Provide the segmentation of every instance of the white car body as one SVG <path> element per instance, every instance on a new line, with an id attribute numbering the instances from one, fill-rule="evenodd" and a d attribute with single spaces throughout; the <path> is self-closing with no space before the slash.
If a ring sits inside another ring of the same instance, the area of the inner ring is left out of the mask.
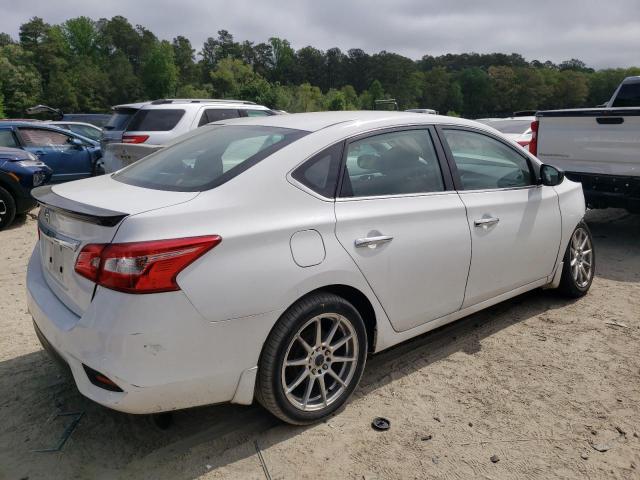
<path id="1" fill-rule="evenodd" d="M 225 118 L 221 116 L 224 111 L 231 118 L 238 118 L 249 115 L 263 115 L 268 116 L 274 114 L 271 110 L 264 106 L 247 101 L 233 100 L 198 99 L 168 99 L 147 102 L 139 106 L 138 111 L 132 117 L 122 135 L 122 143 L 142 143 L 146 145 L 164 145 L 178 137 L 205 124 Z M 168 128 L 149 130 L 144 128 L 144 121 L 137 122 L 138 117 L 145 113 L 149 115 L 166 113 L 170 111 L 177 111 L 182 112 L 177 122 L 168 124 Z M 207 112 L 221 113 L 210 118 L 207 117 Z M 123 106 L 133 108 L 134 104 Z M 142 126 L 138 127 L 139 122 Z"/>
<path id="2" fill-rule="evenodd" d="M 600 108 L 590 108 L 542 111 L 537 112 L 538 128 L 535 150 L 536 155 L 543 161 L 564 170 L 569 178 L 582 184 L 587 202 L 591 208 L 625 208 L 632 212 L 640 213 L 640 134 L 640 76 L 625 78 L 606 105 Z"/>
<path id="3" fill-rule="evenodd" d="M 430 128 L 433 136 L 442 128 L 463 129 L 501 139 L 497 131 L 475 122 L 450 117 L 392 112 L 324 112 L 231 120 L 224 124 L 299 129 L 309 132 L 226 182 L 206 191 L 166 191 L 129 185 L 107 175 L 56 186 L 36 194 L 42 205 L 39 220 L 42 235 L 29 263 L 27 279 L 28 307 L 39 333 L 68 364 L 81 394 L 112 409 L 133 413 L 152 413 L 221 402 L 252 403 L 263 342 L 286 309 L 310 292 L 328 288 L 370 305 L 371 351 L 376 352 L 537 287 L 558 286 L 565 248 L 586 210 L 580 185 L 567 180 L 556 186 L 531 185 L 526 187 L 460 191 L 452 187 L 435 193 L 336 198 L 324 196 L 297 181 L 291 174 L 317 153 L 338 142 L 391 130 Z M 72 270 L 81 249 L 89 243 L 123 243 L 219 234 L 223 242 L 178 273 L 178 291 L 137 295 L 98 286 Z M 122 391 L 108 391 L 89 381 L 84 365 L 109 377 Z M 374 235 L 394 236 L 385 248 L 357 248 L 353 241 Z M 541 162 L 526 152 L 510 146 L 537 171 Z M 491 218 L 500 217 L 496 226 L 477 224 Z"/>
<path id="4" fill-rule="evenodd" d="M 507 138 L 514 141 L 524 148 L 528 148 L 529 143 L 531 142 L 532 136 L 531 122 L 536 120 L 536 116 L 521 116 L 517 117 L 495 118 L 477 119 L 477 121 L 492 127 L 499 131 Z"/>

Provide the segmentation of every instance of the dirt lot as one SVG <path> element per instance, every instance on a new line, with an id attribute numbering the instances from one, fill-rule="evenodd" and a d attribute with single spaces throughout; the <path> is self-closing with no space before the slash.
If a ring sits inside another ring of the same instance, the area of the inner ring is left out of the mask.
<path id="1" fill-rule="evenodd" d="M 143 478 L 166 479 L 224 478 L 262 479 L 266 477 L 255 449 L 258 444 L 271 478 L 375 479 L 404 478 L 472 479 L 541 478 L 640 478 L 640 217 L 613 210 L 588 213 L 588 220 L 594 234 L 598 257 L 597 277 L 588 296 L 572 303 L 542 290 L 526 294 L 371 358 L 356 396 L 341 413 L 325 423 L 302 429 L 280 424 L 259 407 L 215 406 L 176 413 L 174 426 L 165 432 L 154 427 L 148 418 L 112 412 L 83 398 L 40 348 L 26 310 L 24 288 L 26 264 L 35 240 L 35 221 L 28 217 L 0 236 L 0 479 L 79 478 Z M 35 453 L 31 450 L 54 445 L 69 421 L 54 418 L 56 412 L 85 411 L 85 415 L 60 453 Z M 390 431 L 374 432 L 369 425 L 376 415 L 391 419 Z M 497 454 L 497 464 L 489 459 Z"/>

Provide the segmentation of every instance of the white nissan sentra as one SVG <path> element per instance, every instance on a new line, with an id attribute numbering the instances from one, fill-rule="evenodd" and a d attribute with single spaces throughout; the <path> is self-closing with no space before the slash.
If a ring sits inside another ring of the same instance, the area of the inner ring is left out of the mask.
<path id="1" fill-rule="evenodd" d="M 307 424 L 327 416 L 344 404 L 359 383 L 368 355 L 540 286 L 554 288 L 571 297 L 584 296 L 591 284 L 596 263 L 591 236 L 583 218 L 585 207 L 581 186 L 563 178 L 562 172 L 537 160 L 492 128 L 470 121 L 448 117 L 394 112 L 331 112 L 228 120 L 200 128 L 188 137 L 113 174 L 34 190 L 40 205 L 39 240 L 28 266 L 28 306 L 43 345 L 67 364 L 81 393 L 104 406 L 130 413 L 152 413 L 222 402 L 250 404 L 255 398 L 276 416 L 293 424 Z"/>

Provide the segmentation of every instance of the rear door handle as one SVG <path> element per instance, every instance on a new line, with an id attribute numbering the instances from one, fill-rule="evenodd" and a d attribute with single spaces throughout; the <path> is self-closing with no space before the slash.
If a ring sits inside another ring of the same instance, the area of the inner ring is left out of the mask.
<path id="1" fill-rule="evenodd" d="M 598 124 L 612 125 L 616 124 L 620 124 L 624 123 L 624 118 L 622 117 L 597 117 L 596 120 Z"/>
<path id="2" fill-rule="evenodd" d="M 495 217 L 485 217 L 487 218 L 476 219 L 473 224 L 477 227 L 482 227 L 486 228 L 493 225 L 497 224 L 499 222 L 499 218 Z"/>
<path id="3" fill-rule="evenodd" d="M 375 237 L 368 237 L 356 239 L 354 243 L 356 248 L 362 248 L 366 247 L 371 248 L 375 248 L 379 245 L 391 242 L 394 238 L 391 236 L 377 236 Z"/>

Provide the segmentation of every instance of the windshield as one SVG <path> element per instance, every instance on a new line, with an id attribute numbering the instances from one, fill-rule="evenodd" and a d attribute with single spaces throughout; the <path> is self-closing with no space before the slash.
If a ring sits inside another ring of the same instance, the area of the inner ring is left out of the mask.
<path id="1" fill-rule="evenodd" d="M 531 124 L 531 120 L 507 120 L 487 121 L 479 120 L 480 122 L 492 127 L 502 133 L 511 134 L 523 134 L 529 129 Z"/>
<path id="2" fill-rule="evenodd" d="M 260 126 L 233 126 L 209 125 L 199 128 L 197 134 L 146 157 L 113 175 L 113 179 L 132 185 L 155 189 L 173 191 L 202 191 L 214 188 L 246 170 L 260 161 L 308 133 L 305 131 L 283 128 Z"/>

